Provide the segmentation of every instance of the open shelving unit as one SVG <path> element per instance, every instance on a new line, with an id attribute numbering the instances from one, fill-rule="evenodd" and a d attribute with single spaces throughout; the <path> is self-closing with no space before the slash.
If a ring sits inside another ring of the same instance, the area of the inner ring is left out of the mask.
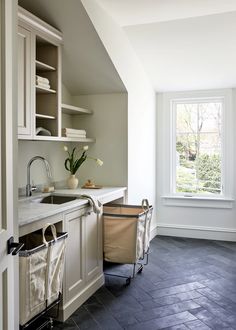
<path id="1" fill-rule="evenodd" d="M 62 103 L 64 104 L 61 104 L 62 112 L 66 114 L 72 115 L 89 114 L 93 114 L 93 111 L 79 107 L 71 105 L 66 104 Z"/>
<path id="2" fill-rule="evenodd" d="M 57 71 L 56 70 L 56 68 L 44 63 L 37 60 L 35 61 L 36 65 L 36 71 L 41 72 Z"/>
<path id="3" fill-rule="evenodd" d="M 45 94 L 56 93 L 56 91 L 52 89 L 47 88 L 35 85 L 37 86 L 35 86 L 36 88 L 36 93 L 41 94 Z"/>
<path id="4" fill-rule="evenodd" d="M 92 115 L 94 111 L 76 106 L 63 103 L 61 105 L 61 106 L 62 128 L 66 127 L 70 128 L 76 128 L 74 127 L 73 126 L 73 116 L 84 115 Z M 86 138 L 66 137 L 62 136 L 63 141 L 72 142 L 78 142 L 91 143 L 95 142 L 95 139 L 93 138 Z"/>
<path id="5" fill-rule="evenodd" d="M 52 43 L 47 39 L 47 40 L 39 36 L 36 36 L 36 48 L 35 71 L 36 75 L 42 78 L 48 79 L 49 83 L 49 87 L 41 86 L 38 84 L 35 85 L 35 102 L 36 106 L 35 110 L 35 129 L 38 127 L 42 127 L 46 129 L 51 132 L 52 137 L 59 137 L 59 122 L 58 117 L 59 99 L 58 101 L 59 80 L 60 78 L 58 73 L 59 63 L 58 57 L 59 55 L 59 46 Z M 38 137 L 36 134 L 36 138 Z"/>
<path id="6" fill-rule="evenodd" d="M 56 117 L 47 115 L 39 114 L 34 115 L 36 116 L 36 118 L 53 119 L 56 119 Z"/>
<path id="7" fill-rule="evenodd" d="M 18 56 L 18 76 L 20 80 L 18 91 L 18 138 L 24 140 L 56 141 L 90 143 L 96 142 L 94 138 L 76 137 L 77 136 L 68 137 L 62 136 L 62 128 L 84 129 L 83 124 L 77 118 L 78 115 L 92 115 L 93 111 L 72 105 L 61 103 L 61 85 L 62 81 L 61 72 L 61 46 L 63 41 L 63 37 L 61 32 L 25 10 L 19 6 L 18 15 L 18 41 L 19 45 Z M 77 124 L 83 127 L 77 127 L 76 122 Z"/>
<path id="8" fill-rule="evenodd" d="M 95 143 L 96 141 L 96 139 L 92 138 L 72 138 L 62 137 L 46 136 L 38 135 L 36 136 L 35 136 L 34 140 L 43 141 L 50 141 L 67 142 L 72 142 L 89 143 Z"/>

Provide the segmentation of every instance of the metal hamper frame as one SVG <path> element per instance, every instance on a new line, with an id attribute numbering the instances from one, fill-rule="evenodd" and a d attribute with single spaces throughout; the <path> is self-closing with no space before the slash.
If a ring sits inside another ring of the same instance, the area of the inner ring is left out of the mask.
<path id="1" fill-rule="evenodd" d="M 152 215 L 153 207 L 149 205 L 148 201 L 149 200 L 145 199 L 142 201 L 142 213 L 139 214 L 135 216 L 130 214 L 119 214 L 109 213 L 109 211 L 102 213 L 105 215 L 104 216 L 124 218 L 124 222 L 126 217 L 127 218 L 138 218 L 137 222 L 141 216 L 145 214 L 145 223 L 143 236 L 143 242 L 142 257 L 138 259 L 137 259 L 135 263 L 131 263 L 133 264 L 132 276 L 119 275 L 121 274 L 104 273 L 105 275 L 110 276 L 118 277 L 127 279 L 126 280 L 126 285 L 129 285 L 136 274 L 140 274 L 145 266 L 148 265 L 149 259 L 150 248 L 149 247 L 150 225 Z M 105 206 L 110 207 L 114 207 L 135 208 L 140 208 L 140 205 L 133 205 L 117 204 L 109 203 Z M 138 224 L 137 227 L 136 239 L 137 241 L 138 233 Z M 147 247 L 149 248 L 145 249 L 145 245 L 149 246 Z M 147 236 L 148 238 L 148 244 L 146 241 Z M 138 265 L 139 265 L 138 269 L 136 269 L 137 264 Z"/>

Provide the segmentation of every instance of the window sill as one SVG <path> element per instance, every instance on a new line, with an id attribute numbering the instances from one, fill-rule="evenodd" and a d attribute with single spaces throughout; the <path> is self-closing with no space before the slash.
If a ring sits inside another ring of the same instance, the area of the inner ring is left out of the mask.
<path id="1" fill-rule="evenodd" d="M 191 207 L 212 208 L 224 208 L 224 209 L 228 208 L 232 208 L 234 203 L 234 199 L 228 198 L 216 198 L 206 197 L 186 196 L 174 196 L 170 195 L 168 196 L 161 196 L 164 205 L 167 206 Z"/>

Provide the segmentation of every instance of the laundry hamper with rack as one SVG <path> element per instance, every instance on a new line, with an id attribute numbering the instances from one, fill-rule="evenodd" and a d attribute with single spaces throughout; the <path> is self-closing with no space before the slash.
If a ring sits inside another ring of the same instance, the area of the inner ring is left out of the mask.
<path id="1" fill-rule="evenodd" d="M 62 288 L 62 283 L 64 264 L 66 237 L 67 238 L 68 233 L 57 233 L 55 225 L 47 224 L 43 229 L 21 237 L 20 240 L 24 245 L 24 249 L 20 251 L 19 255 L 20 281 L 20 325 L 21 329 L 25 329 L 32 323 L 42 314 L 52 306 L 54 302 L 59 301 Z"/>
<path id="2" fill-rule="evenodd" d="M 104 260 L 107 262 L 122 264 L 133 264 L 133 272 L 132 276 L 127 276 L 108 274 L 106 274 L 126 278 L 129 285 L 131 278 L 133 278 L 136 272 L 136 265 L 139 264 L 137 272 L 141 272 L 143 268 L 148 262 L 150 235 L 150 226 L 152 215 L 153 207 L 149 205 L 147 199 L 144 199 L 141 206 L 135 205 L 111 204 L 104 205 L 103 212 L 104 244 Z"/>

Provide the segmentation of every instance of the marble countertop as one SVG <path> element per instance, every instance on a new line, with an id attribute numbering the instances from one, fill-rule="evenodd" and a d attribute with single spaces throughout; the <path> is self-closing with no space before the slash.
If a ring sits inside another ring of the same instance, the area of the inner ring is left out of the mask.
<path id="1" fill-rule="evenodd" d="M 56 190 L 52 193 L 36 193 L 31 197 L 23 197 L 19 198 L 18 203 L 18 223 L 20 227 L 28 224 L 56 214 L 64 212 L 73 208 L 82 206 L 88 204 L 88 201 L 84 199 L 79 199 L 79 195 L 88 195 L 92 197 L 95 201 L 97 200 L 103 204 L 118 198 L 124 196 L 127 187 L 105 187 L 100 189 L 83 189 L 79 188 L 74 190 L 68 189 L 60 189 Z M 62 195 L 78 197 L 78 199 L 62 204 L 46 204 L 37 202 L 34 200 L 50 195 Z"/>

